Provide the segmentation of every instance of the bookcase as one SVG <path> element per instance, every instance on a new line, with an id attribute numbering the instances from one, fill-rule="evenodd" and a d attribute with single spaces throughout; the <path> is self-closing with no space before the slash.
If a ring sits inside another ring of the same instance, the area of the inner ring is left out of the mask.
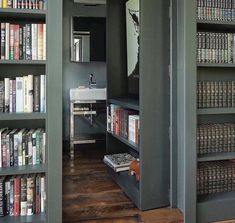
<path id="1" fill-rule="evenodd" d="M 200 20 L 197 17 L 197 1 L 180 0 L 175 6 L 178 10 L 173 17 L 177 18 L 177 32 L 171 34 L 178 40 L 175 44 L 178 50 L 177 69 L 175 73 L 177 77 L 177 99 L 178 103 L 177 110 L 177 117 L 175 121 L 178 133 L 177 140 L 177 152 L 178 156 L 177 163 L 177 184 L 176 188 L 177 194 L 177 206 L 184 212 L 185 222 L 198 222 L 203 223 L 231 219 L 235 219 L 234 208 L 235 204 L 233 182 L 230 186 L 227 180 L 231 180 L 228 169 L 221 175 L 216 171 L 212 174 L 208 172 L 208 177 L 216 177 L 207 186 L 212 186 L 212 190 L 203 191 L 205 186 L 203 180 L 206 181 L 206 176 L 200 178 L 200 168 L 207 164 L 209 172 L 209 167 L 217 165 L 219 160 L 220 168 L 225 168 L 234 159 L 233 144 L 231 148 L 226 144 L 228 150 L 223 150 L 223 144 L 216 144 L 210 145 L 211 139 L 204 139 L 208 144 L 204 146 L 207 150 L 211 146 L 213 150 L 208 151 L 203 154 L 198 154 L 201 147 L 199 128 L 205 127 L 209 133 L 209 128 L 223 125 L 225 123 L 234 123 L 234 113 L 235 111 L 233 103 L 229 106 L 228 104 L 212 106 L 201 106 L 199 94 L 200 92 L 198 82 L 213 82 L 216 87 L 218 83 L 226 82 L 228 87 L 234 80 L 234 63 L 220 62 L 217 61 L 205 62 L 198 61 L 198 54 L 197 50 L 200 45 L 197 40 L 197 32 L 222 33 L 234 33 L 234 21 L 206 19 Z M 211 96 L 203 96 L 214 102 L 221 100 L 217 98 L 217 90 L 213 91 L 209 90 Z M 227 137 L 222 140 L 227 143 L 232 134 L 228 132 Z M 226 90 L 222 90 L 222 96 L 226 98 Z M 230 5 L 232 1 L 223 1 Z M 229 102 L 229 98 L 221 99 Z M 226 47 L 219 49 L 228 49 Z M 221 176 L 226 178 L 220 179 Z"/>
<path id="2" fill-rule="evenodd" d="M 9 216 L 1 217 L 0 220 L 2 223 L 15 222 L 19 223 L 22 222 L 62 222 L 62 0 L 55 1 L 47 1 L 47 6 L 45 10 L 6 8 L 0 8 L 0 21 L 19 24 L 44 23 L 47 25 L 46 60 L 0 60 L 0 73 L 1 79 L 6 78 L 12 78 L 29 74 L 37 75 L 46 74 L 46 112 L 18 113 L 0 113 L 0 127 L 7 127 L 10 129 L 20 129 L 24 128 L 29 129 L 43 128 L 46 132 L 46 160 L 45 164 L 18 166 L 13 166 L 0 168 L 0 177 L 5 176 L 14 176 L 34 174 L 44 173 L 46 184 L 46 209 L 45 213 L 28 216 L 20 216 L 15 217 Z"/>
<path id="3" fill-rule="evenodd" d="M 140 0 L 140 69 L 140 78 L 131 83 L 128 83 L 127 73 L 126 28 L 126 15 L 125 0 L 107 0 L 107 106 L 111 104 L 119 105 L 121 108 L 130 109 L 139 114 L 140 122 L 140 140 L 139 145 L 135 144 L 124 138 L 107 132 L 107 154 L 111 154 L 127 152 L 140 159 L 140 180 L 138 183 L 134 177 L 129 175 L 127 171 L 117 173 L 107 166 L 109 173 L 126 194 L 136 205 L 140 210 L 146 210 L 169 205 L 170 171 L 170 164 L 169 125 L 169 82 L 168 67 L 170 58 L 169 53 L 169 17 L 168 13 L 169 2 L 162 0 L 158 1 L 152 0 Z M 131 94 L 134 87 L 135 95 Z"/>

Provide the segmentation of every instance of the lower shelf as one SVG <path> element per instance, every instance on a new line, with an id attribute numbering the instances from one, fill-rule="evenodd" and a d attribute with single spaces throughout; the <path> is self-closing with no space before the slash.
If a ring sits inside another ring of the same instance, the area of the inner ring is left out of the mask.
<path id="1" fill-rule="evenodd" d="M 235 152 L 224 152 L 220 153 L 216 153 L 210 154 L 201 155 L 198 157 L 198 161 L 200 162 L 211 161 L 224 160 L 228 160 L 235 159 Z"/>
<path id="2" fill-rule="evenodd" d="M 37 215 L 27 216 L 21 216 L 17 217 L 11 216 L 1 217 L 0 220 L 1 223 L 45 223 L 46 221 L 46 214 L 35 214 Z"/>
<path id="3" fill-rule="evenodd" d="M 198 197 L 197 210 L 197 222 L 204 223 L 208 222 L 212 222 L 224 220 L 235 219 L 235 192 L 226 192 L 222 193 L 200 196 Z"/>
<path id="4" fill-rule="evenodd" d="M 128 171 L 125 171 L 117 173 L 111 169 L 112 168 L 107 167 L 108 172 L 113 179 L 122 189 L 125 193 L 135 204 L 139 209 L 140 207 L 140 198 L 139 183 L 136 181 L 134 176 L 130 176 Z"/>

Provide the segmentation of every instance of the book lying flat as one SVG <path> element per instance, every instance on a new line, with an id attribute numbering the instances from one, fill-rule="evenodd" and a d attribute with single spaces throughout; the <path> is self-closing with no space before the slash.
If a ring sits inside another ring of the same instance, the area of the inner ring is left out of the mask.
<path id="1" fill-rule="evenodd" d="M 105 164 L 106 164 L 110 167 L 116 172 L 125 171 L 129 170 L 130 163 L 134 160 L 135 160 L 135 157 L 127 153 L 119 153 L 121 154 L 106 155 L 104 156 L 104 160 L 103 160 Z"/>

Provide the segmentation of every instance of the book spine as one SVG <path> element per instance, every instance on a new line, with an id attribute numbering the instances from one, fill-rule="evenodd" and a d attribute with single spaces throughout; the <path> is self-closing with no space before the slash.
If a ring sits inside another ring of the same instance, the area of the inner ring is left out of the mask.
<path id="1" fill-rule="evenodd" d="M 5 104 L 4 99 L 5 95 L 4 90 L 4 81 L 0 81 L 0 112 L 4 112 L 4 106 Z"/>
<path id="2" fill-rule="evenodd" d="M 23 150 L 22 152 L 23 148 L 21 147 L 23 147 L 22 143 L 23 137 L 23 133 L 21 130 L 18 134 L 18 166 L 22 166 L 23 164 Z"/>
<path id="3" fill-rule="evenodd" d="M 27 97 L 28 105 L 28 112 L 33 112 L 33 90 L 34 92 L 33 85 L 33 75 L 28 75 L 28 82 L 27 80 L 28 86 L 28 90 L 27 88 L 28 92 L 28 97 L 27 95 L 28 99 Z"/>
<path id="4" fill-rule="evenodd" d="M 14 216 L 20 216 L 20 204 L 21 200 L 20 196 L 21 192 L 21 179 L 19 177 L 15 177 L 14 180 Z"/>
<path id="5" fill-rule="evenodd" d="M 34 76 L 34 112 L 40 112 L 40 76 Z"/>
<path id="6" fill-rule="evenodd" d="M 9 138 L 9 142 L 10 154 L 10 166 L 14 166 L 14 134 L 10 134 Z"/>
<path id="7" fill-rule="evenodd" d="M 2 217 L 6 215 L 6 211 L 5 200 L 5 181 L 4 177 L 0 177 L 0 217 Z"/>
<path id="8" fill-rule="evenodd" d="M 24 85 L 23 78 L 21 77 L 16 77 L 16 112 L 23 112 L 24 110 L 24 94 L 23 96 L 24 91 L 23 93 Z"/>
<path id="9" fill-rule="evenodd" d="M 19 60 L 20 53 L 19 48 L 19 25 L 15 25 L 14 28 L 14 60 Z"/>
<path id="10" fill-rule="evenodd" d="M 27 180 L 27 215 L 29 216 L 34 214 L 34 210 L 33 206 L 34 200 L 34 179 L 33 177 L 29 177 Z"/>
<path id="11" fill-rule="evenodd" d="M 46 112 L 45 105 L 46 97 L 45 92 L 46 86 L 46 82 L 45 78 L 46 79 L 45 75 L 40 75 L 40 112 Z"/>
<path id="12" fill-rule="evenodd" d="M 10 216 L 14 216 L 14 179 L 12 176 L 10 179 L 10 209 L 9 214 Z"/>
<path id="13" fill-rule="evenodd" d="M 13 80 L 12 85 L 12 111 L 15 112 L 16 112 L 16 80 Z"/>
<path id="14" fill-rule="evenodd" d="M 19 144 L 18 146 L 19 143 L 18 138 L 18 134 L 14 134 L 14 166 L 18 166 L 18 148 Z"/>
<path id="15" fill-rule="evenodd" d="M 38 174 L 36 177 L 36 203 L 35 208 L 36 206 L 35 213 L 38 214 L 39 214 L 41 209 L 40 204 L 40 194 L 41 190 L 40 186 L 41 187 L 40 177 Z"/>
<path id="16" fill-rule="evenodd" d="M 10 82 L 9 89 L 9 112 L 11 112 L 12 114 L 13 110 L 13 81 L 11 78 L 10 80 L 9 84 Z"/>
<path id="17" fill-rule="evenodd" d="M 32 155 L 33 159 L 33 165 L 37 164 L 36 163 L 36 133 L 35 131 L 32 135 L 32 143 L 33 157 Z"/>
<path id="18" fill-rule="evenodd" d="M 5 103 L 4 110 L 5 112 L 9 112 L 10 98 L 10 79 L 8 78 L 4 78 L 4 82 L 5 94 Z"/>
<path id="19" fill-rule="evenodd" d="M 23 89 L 24 95 L 24 100 L 23 98 L 24 105 L 24 109 L 23 107 L 24 112 L 28 112 L 28 76 L 24 76 L 23 78 L 24 82 L 24 91 Z"/>
<path id="20" fill-rule="evenodd" d="M 9 43 L 10 37 L 9 39 L 10 33 L 10 25 L 9 23 L 5 23 L 5 59 L 8 60 L 9 60 Z"/>
<path id="21" fill-rule="evenodd" d="M 10 60 L 14 60 L 14 33 L 15 27 L 14 29 L 15 25 L 11 24 L 10 25 L 10 39 L 9 46 L 10 44 L 9 49 L 10 52 L 9 53 L 9 58 Z"/>
<path id="22" fill-rule="evenodd" d="M 4 60 L 5 58 L 5 42 L 6 34 L 6 30 L 5 27 L 6 29 L 5 23 L 1 23 L 1 60 Z"/>
<path id="23" fill-rule="evenodd" d="M 43 175 L 41 178 L 41 203 L 40 201 L 41 205 L 41 213 L 45 213 L 46 207 L 45 208 L 46 202 L 46 198 L 45 183 L 45 178 Z"/>
<path id="24" fill-rule="evenodd" d="M 19 59 L 22 60 L 24 59 L 23 52 L 23 28 L 21 25 L 19 28 Z"/>
<path id="25" fill-rule="evenodd" d="M 37 45 L 37 59 L 39 60 L 43 60 L 43 24 L 37 24 L 37 42 L 38 40 Z"/>
<path id="26" fill-rule="evenodd" d="M 46 38 L 47 34 L 45 33 L 47 33 L 46 28 L 46 24 L 43 24 L 43 60 L 46 60 L 46 54 L 47 56 L 46 50 L 47 52 L 46 42 Z"/>
<path id="27" fill-rule="evenodd" d="M 22 216 L 26 216 L 27 214 L 27 179 L 26 177 L 22 177 L 21 180 L 21 194 L 20 199 L 21 197 L 20 210 L 21 208 L 20 215 Z"/>
<path id="28" fill-rule="evenodd" d="M 36 131 L 36 164 L 40 164 L 41 163 L 40 159 L 41 151 L 41 133 L 38 129 L 38 131 Z"/>
<path id="29" fill-rule="evenodd" d="M 26 24 L 26 60 L 32 60 L 32 40 L 31 40 L 32 38 L 31 31 L 32 33 L 31 28 L 31 24 Z"/>

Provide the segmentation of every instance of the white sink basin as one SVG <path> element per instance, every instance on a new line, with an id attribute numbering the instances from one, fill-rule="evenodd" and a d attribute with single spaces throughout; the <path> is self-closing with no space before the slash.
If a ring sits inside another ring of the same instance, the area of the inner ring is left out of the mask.
<path id="1" fill-rule="evenodd" d="M 99 100 L 106 100 L 106 88 L 91 88 L 93 89 L 87 88 L 73 88 L 75 89 L 70 89 L 70 100 L 86 101 Z"/>

